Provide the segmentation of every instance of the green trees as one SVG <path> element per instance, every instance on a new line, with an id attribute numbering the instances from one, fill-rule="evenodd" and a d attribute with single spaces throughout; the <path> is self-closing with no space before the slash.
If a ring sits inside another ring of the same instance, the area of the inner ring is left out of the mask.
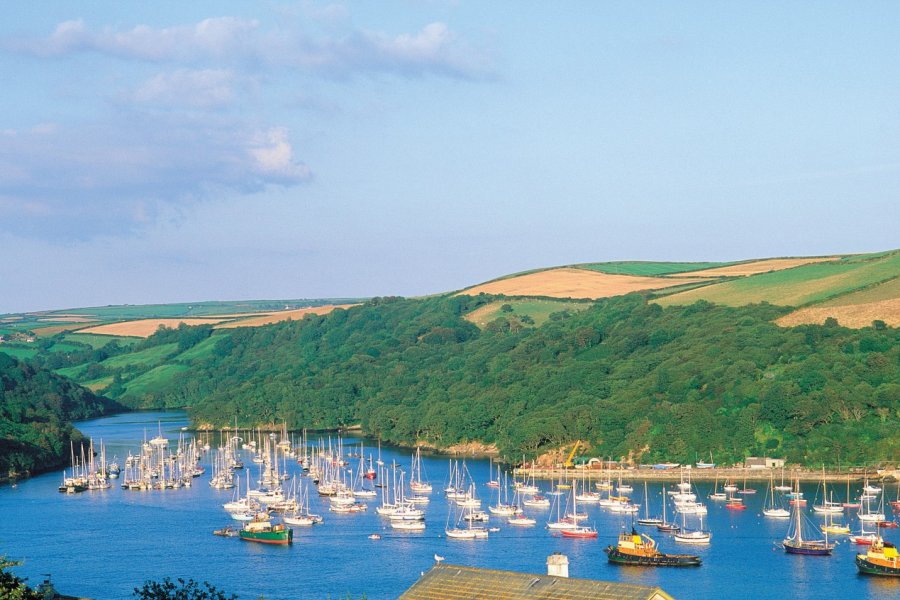
<path id="1" fill-rule="evenodd" d="M 748 454 L 772 452 L 800 461 L 834 463 L 838 444 L 842 461 L 871 461 L 892 456 L 900 397 L 900 333 L 894 328 L 849 330 L 836 325 L 782 329 L 771 322 L 786 310 L 769 305 L 728 308 L 701 302 L 689 307 L 661 309 L 637 295 L 601 300 L 585 311 L 560 311 L 540 327 L 494 324 L 481 331 L 461 317 L 491 299 L 487 297 L 438 297 L 421 300 L 380 299 L 356 308 L 257 329 L 236 330 L 215 344 L 216 351 L 178 375 L 172 385 L 185 395 L 196 423 L 250 426 L 288 420 L 289 427 L 332 428 L 360 423 L 367 432 L 393 442 L 421 442 L 444 446 L 471 440 L 496 442 L 509 460 L 536 454 L 583 438 L 600 456 L 633 456 L 644 462 L 689 461 L 712 454 L 717 462 L 738 461 Z"/>
<path id="2" fill-rule="evenodd" d="M 70 441 L 78 441 L 82 437 L 71 425 L 72 420 L 89 418 L 113 412 L 119 408 L 116 404 L 98 396 L 64 378 L 39 367 L 13 359 L 0 352 L 0 470 L 2 474 L 40 471 L 58 467 L 67 463 Z"/>
<path id="3" fill-rule="evenodd" d="M 148 581 L 140 588 L 135 588 L 133 596 L 141 600 L 235 600 L 238 595 L 227 595 L 207 582 L 198 583 L 192 579 L 185 580 L 181 578 L 177 579 L 177 584 L 167 577 L 162 582 Z"/>
<path id="4" fill-rule="evenodd" d="M 26 580 L 20 578 L 16 576 L 8 570 L 11 567 L 16 566 L 20 563 L 8 559 L 4 556 L 0 556 L 0 599 L 7 600 L 43 600 L 44 596 L 26 585 Z"/>

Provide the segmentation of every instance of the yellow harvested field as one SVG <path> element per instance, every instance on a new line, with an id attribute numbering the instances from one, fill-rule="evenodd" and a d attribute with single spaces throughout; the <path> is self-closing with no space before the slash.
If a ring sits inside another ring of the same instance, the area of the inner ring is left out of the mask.
<path id="1" fill-rule="evenodd" d="M 698 271 L 693 271 L 681 274 L 672 274 L 671 277 L 729 277 L 748 276 L 773 271 L 788 269 L 807 264 L 837 260 L 841 257 L 833 257 L 782 258 L 763 260 Z"/>
<path id="2" fill-rule="evenodd" d="M 216 329 L 222 329 L 242 327 L 251 327 L 260 326 L 287 320 L 299 320 L 308 314 L 313 314 L 322 315 L 327 314 L 338 308 L 345 309 L 358 305 L 356 304 L 345 304 L 343 305 L 330 305 L 313 307 L 270 313 L 255 317 L 237 321 L 231 321 L 217 326 Z"/>
<path id="3" fill-rule="evenodd" d="M 860 304 L 851 304 L 840 306 L 828 306 L 818 305 L 800 309 L 780 318 L 775 321 L 778 325 L 787 327 L 806 324 L 822 324 L 829 317 L 833 317 L 843 326 L 851 328 L 871 327 L 873 320 L 880 320 L 893 327 L 900 327 L 900 298 L 887 300 L 877 301 Z"/>
<path id="4" fill-rule="evenodd" d="M 176 328 L 182 323 L 190 326 L 221 323 L 224 319 L 218 318 L 162 318 L 160 319 L 146 319 L 107 324 L 78 330 L 83 333 L 105 335 L 139 337 L 146 338 L 156 332 L 161 325 L 170 328 Z"/>
<path id="5" fill-rule="evenodd" d="M 852 328 L 869 327 L 873 320 L 881 320 L 893 327 L 900 327 L 900 276 L 882 284 L 856 292 L 837 297 L 831 300 L 795 311 L 778 319 L 776 323 L 782 326 L 794 326 L 804 324 L 822 324 L 828 316 L 835 318 L 841 325 Z"/>
<path id="6" fill-rule="evenodd" d="M 486 283 L 462 291 L 457 295 L 500 294 L 508 296 L 540 296 L 562 298 L 596 299 L 616 296 L 646 290 L 653 290 L 705 281 L 705 279 L 645 277 L 626 275 L 609 274 L 582 269 L 568 268 L 559 268 Z"/>
<path id="7" fill-rule="evenodd" d="M 85 324 L 79 323 L 81 324 L 58 325 L 48 326 L 49 327 L 33 328 L 32 330 L 38 337 L 47 337 L 66 332 L 78 331 L 80 328 L 85 327 Z"/>

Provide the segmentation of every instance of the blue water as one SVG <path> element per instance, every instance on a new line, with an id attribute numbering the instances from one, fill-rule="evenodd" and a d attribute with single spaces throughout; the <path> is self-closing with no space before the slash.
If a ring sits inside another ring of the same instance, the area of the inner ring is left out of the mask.
<path id="1" fill-rule="evenodd" d="M 713 532 L 713 543 L 707 548 L 676 545 L 671 537 L 652 531 L 663 551 L 701 554 L 704 564 L 694 569 L 647 569 L 609 565 L 603 550 L 626 524 L 626 519 L 594 506 L 583 507 L 600 532 L 599 540 L 576 540 L 553 537 L 542 525 L 549 511 L 528 510 L 539 522 L 533 529 L 505 526 L 494 516 L 491 525 L 502 527 L 486 541 L 449 540 L 443 537 L 448 507 L 440 491 L 447 479 L 448 459 L 427 457 L 424 468 L 435 489 L 427 509 L 427 530 L 422 533 L 396 533 L 375 513 L 373 500 L 367 513 L 336 515 L 314 494 L 311 509 L 325 516 L 325 523 L 312 528 L 296 528 L 292 547 L 267 546 L 213 536 L 212 531 L 232 522 L 220 505 L 231 498 L 232 490 L 216 491 L 207 485 L 209 475 L 199 478 L 191 489 L 139 492 L 114 489 L 69 495 L 56 491 L 62 474 L 45 475 L 0 488 L 0 553 L 25 562 L 13 571 L 36 585 L 49 572 L 59 591 L 98 599 L 132 598 L 132 589 L 147 580 L 168 577 L 206 581 L 243 599 L 332 598 L 396 598 L 434 564 L 433 554 L 444 555 L 447 563 L 545 574 L 547 555 L 558 551 L 568 555 L 570 576 L 660 586 L 676 598 L 767 597 L 816 598 L 900 598 L 900 580 L 858 576 L 853 558 L 859 547 L 841 542 L 832 557 L 787 556 L 776 544 L 784 537 L 787 523 L 761 517 L 764 490 L 745 498 L 749 510 L 736 513 L 712 502 L 704 522 Z M 159 421 L 166 436 L 173 440 L 188 423 L 184 413 L 129 413 L 77 424 L 85 434 L 104 441 L 110 457 L 116 453 L 122 463 L 129 450 L 136 452 L 142 439 L 155 437 Z M 469 459 L 467 466 L 477 482 L 488 481 L 489 462 Z M 383 446 L 382 459 L 409 465 L 409 453 Z M 651 507 L 660 505 L 660 485 L 650 484 Z M 489 488 L 481 485 L 478 492 L 485 510 L 492 501 Z M 710 484 L 699 483 L 697 493 L 703 499 L 710 491 Z M 886 539 L 900 543 L 896 529 L 885 532 Z M 808 498 L 815 497 L 815 485 L 803 488 Z M 368 540 L 368 534 L 381 532 L 382 540 Z M 890 499 L 896 494 L 896 486 L 884 490 Z M 642 488 L 636 485 L 634 497 L 642 497 Z"/>

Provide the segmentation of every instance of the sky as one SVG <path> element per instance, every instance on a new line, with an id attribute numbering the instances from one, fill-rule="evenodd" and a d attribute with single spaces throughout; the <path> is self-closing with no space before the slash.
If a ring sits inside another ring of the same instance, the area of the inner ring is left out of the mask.
<path id="1" fill-rule="evenodd" d="M 49 1 L 9 3 L 0 29 L 0 313 L 90 306 L 224 300 L 422 295 L 452 290 L 523 270 L 557 265 L 622 260 L 711 261 L 878 251 L 900 247 L 900 9 L 895 2 L 556 2 L 447 0 L 192 2 Z"/>

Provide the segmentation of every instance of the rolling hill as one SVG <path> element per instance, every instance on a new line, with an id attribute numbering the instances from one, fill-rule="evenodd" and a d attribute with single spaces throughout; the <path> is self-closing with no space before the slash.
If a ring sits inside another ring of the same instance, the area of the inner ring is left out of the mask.
<path id="1" fill-rule="evenodd" d="M 751 260 L 734 263 L 698 263 L 632 262 L 598 263 L 551 268 L 503 277 L 459 291 L 463 295 L 492 294 L 515 298 L 548 298 L 572 300 L 593 300 L 636 292 L 644 294 L 663 306 L 685 306 L 701 300 L 727 306 L 740 306 L 765 302 L 776 306 L 795 307 L 796 311 L 779 319 L 777 323 L 786 326 L 824 322 L 829 317 L 848 327 L 866 327 L 879 320 L 890 326 L 900 326 L 900 291 L 896 282 L 900 276 L 900 250 L 872 254 L 818 257 L 792 257 Z"/>
<path id="2" fill-rule="evenodd" d="M 197 425 L 267 425 L 283 420 L 293 427 L 330 428 L 361 424 L 365 431 L 399 443 L 426 443 L 440 448 L 472 440 L 496 445 L 510 456 L 539 453 L 580 438 L 604 454 L 661 460 L 690 459 L 693 451 L 736 459 L 748 452 L 776 452 L 797 461 L 882 460 L 900 451 L 890 433 L 900 418 L 898 299 L 900 292 L 900 251 L 862 255 L 748 260 L 735 263 L 591 263 L 518 273 L 460 291 L 419 299 L 375 298 L 362 303 L 255 311 L 220 305 L 207 316 L 179 307 L 89 309 L 6 317 L 6 332 L 13 331 L 0 349 L 131 407 L 188 407 Z M 34 325 L 78 328 L 40 336 L 27 343 L 29 318 Z M 95 329 L 101 321 L 116 321 L 114 328 Z M 194 318 L 210 322 L 188 326 Z"/>

